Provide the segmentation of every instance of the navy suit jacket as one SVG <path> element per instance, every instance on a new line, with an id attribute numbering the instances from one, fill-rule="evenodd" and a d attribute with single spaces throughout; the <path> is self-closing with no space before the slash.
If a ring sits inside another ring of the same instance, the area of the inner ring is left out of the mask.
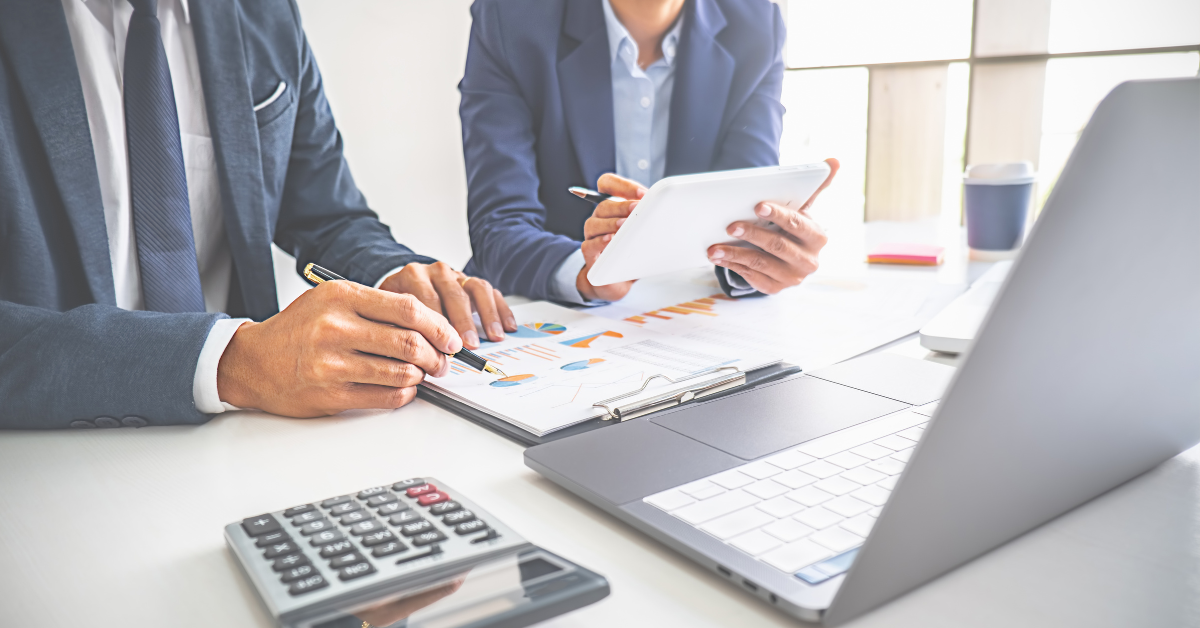
<path id="1" fill-rule="evenodd" d="M 129 424 L 201 423 L 209 417 L 195 410 L 192 385 L 199 352 L 213 323 L 225 314 L 165 314 L 117 309 L 100 189 L 81 86 L 61 0 L 0 0 L 0 427 L 25 429 L 113 424 L 102 416 Z M 292 0 L 205 0 L 191 3 L 191 18 L 220 184 L 222 209 L 234 267 L 228 313 L 262 320 L 278 312 L 270 242 L 296 256 L 299 265 L 311 260 L 359 282 L 372 283 L 388 270 L 412 262 L 431 262 L 396 243 L 357 189 L 342 155 L 342 142 L 323 92 L 321 79 Z M 288 85 L 282 97 L 255 113 L 252 106 L 270 96 L 282 80 Z"/>
<path id="2" fill-rule="evenodd" d="M 466 272 L 485 277 L 504 293 L 515 293 L 538 299 L 549 299 L 553 272 L 579 245 L 593 205 L 566 192 L 570 185 L 594 186 L 601 173 L 615 172 L 615 140 L 610 56 L 602 0 L 476 0 L 465 74 L 460 84 L 463 142 L 468 181 L 468 211 L 473 257 Z M 784 68 L 782 52 L 786 31 L 778 8 L 766 0 L 686 0 L 670 113 L 665 176 L 777 164 L 784 109 L 780 101 Z"/>

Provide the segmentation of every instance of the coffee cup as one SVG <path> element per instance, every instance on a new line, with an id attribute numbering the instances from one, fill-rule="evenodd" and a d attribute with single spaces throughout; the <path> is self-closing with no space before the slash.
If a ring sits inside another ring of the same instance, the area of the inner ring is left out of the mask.
<path id="1" fill-rule="evenodd" d="M 964 201 L 966 216 L 968 246 L 974 251 L 997 254 L 1014 251 L 1021 245 L 1032 198 L 1036 176 L 1031 162 L 1024 161 L 1011 163 L 975 165 L 968 167 L 964 177 Z"/>

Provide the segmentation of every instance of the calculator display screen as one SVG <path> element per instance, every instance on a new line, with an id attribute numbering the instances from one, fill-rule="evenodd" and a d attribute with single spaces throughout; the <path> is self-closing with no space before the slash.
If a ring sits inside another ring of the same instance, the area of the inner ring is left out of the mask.
<path id="1" fill-rule="evenodd" d="M 334 609 L 293 625 L 297 628 L 450 628 L 467 624 L 487 626 L 489 618 L 499 621 L 519 615 L 538 603 L 538 597 L 560 592 L 571 583 L 560 582 L 561 578 L 573 570 L 573 566 L 540 550 L 534 550 L 493 560 L 464 572 L 415 588 L 405 588 L 384 593 L 369 601 L 356 603 L 352 608 Z"/>

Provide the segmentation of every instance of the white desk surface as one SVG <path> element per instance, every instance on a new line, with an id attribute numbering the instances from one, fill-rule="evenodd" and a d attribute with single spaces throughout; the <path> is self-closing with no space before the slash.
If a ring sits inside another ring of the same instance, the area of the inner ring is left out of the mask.
<path id="1" fill-rule="evenodd" d="M 518 530 L 526 538 L 608 577 L 613 592 L 606 600 L 543 624 L 547 626 L 786 626 L 798 623 L 554 485 L 523 465 L 521 446 L 420 400 L 395 412 L 362 412 L 315 420 L 290 420 L 252 412 L 226 414 L 198 427 L 38 432 L 0 432 L 0 626 L 162 626 L 203 628 L 272 625 L 223 541 L 222 526 L 245 517 L 414 476 L 429 475 L 442 479 Z M 855 622 L 856 626 L 1200 626 L 1200 447 Z M 885 349 L 919 358 L 928 356 L 912 337 Z"/>

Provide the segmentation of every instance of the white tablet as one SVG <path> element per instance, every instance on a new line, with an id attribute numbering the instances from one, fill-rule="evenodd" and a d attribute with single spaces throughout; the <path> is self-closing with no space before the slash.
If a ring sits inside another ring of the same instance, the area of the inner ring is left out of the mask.
<path id="1" fill-rule="evenodd" d="M 808 200 L 829 174 L 830 168 L 824 161 L 808 165 L 767 167 L 667 177 L 654 184 L 596 261 L 586 277 L 594 285 L 606 285 L 662 273 L 708 265 L 707 248 L 718 243 L 745 243 L 726 234 L 727 225 L 739 220 L 769 225 L 754 213 L 754 208 L 760 202 L 766 201 L 798 209 Z"/>

